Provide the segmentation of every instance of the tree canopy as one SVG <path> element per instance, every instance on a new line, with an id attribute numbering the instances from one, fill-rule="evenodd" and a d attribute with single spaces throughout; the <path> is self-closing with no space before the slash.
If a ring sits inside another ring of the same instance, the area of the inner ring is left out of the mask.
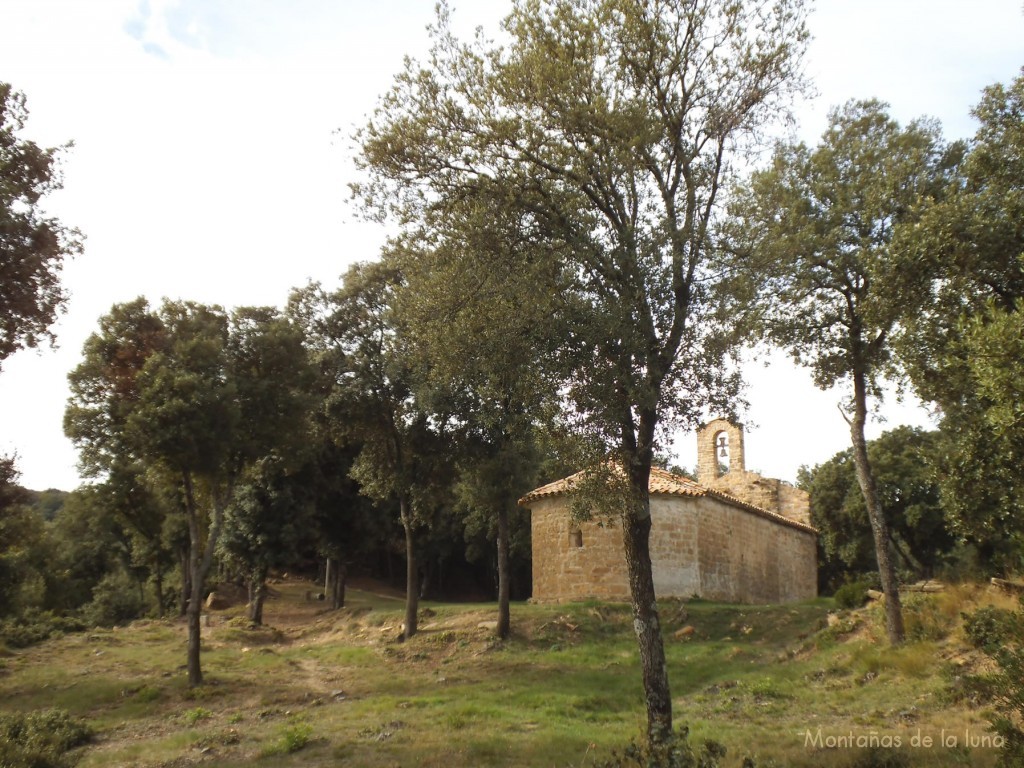
<path id="1" fill-rule="evenodd" d="M 77 230 L 67 227 L 44 211 L 43 200 L 48 194 L 61 188 L 62 181 L 59 164 L 61 153 L 69 147 L 41 148 L 35 142 L 21 137 L 27 117 L 24 95 L 15 91 L 9 84 L 0 82 L 0 363 L 18 349 L 36 347 L 40 342 L 53 339 L 50 329 L 67 298 L 60 281 L 60 273 L 65 259 L 80 253 L 82 246 L 82 236 Z"/>
<path id="2" fill-rule="evenodd" d="M 920 262 L 932 265 L 937 278 L 928 287 L 931 308 L 916 319 L 915 332 L 901 350 L 917 394 L 939 406 L 944 446 L 939 464 L 944 503 L 957 534 L 981 548 L 987 562 L 1007 571 L 1021 565 L 1022 517 L 1020 467 L 1024 457 L 1024 420 L 1020 406 L 1021 356 L 1021 310 L 1024 305 L 1024 186 L 1024 77 L 1022 73 L 1008 85 L 996 84 L 986 88 L 973 114 L 980 124 L 959 173 L 952 181 L 947 194 L 927 207 L 919 227 L 902 232 L 901 245 Z"/>
<path id="3" fill-rule="evenodd" d="M 800 0 L 776 0 L 747 3 L 596 0 L 519 0 L 504 22 L 502 46 L 482 35 L 465 44 L 452 34 L 448 6 L 440 5 L 428 62 L 409 62 L 358 137 L 367 178 L 355 191 L 370 214 L 393 215 L 409 230 L 434 228 L 471 199 L 518 210 L 517 242 L 536 244 L 536 258 L 564 266 L 558 281 L 537 285 L 534 291 L 559 296 L 564 335 L 550 372 L 552 388 L 564 397 L 573 421 L 624 468 L 634 497 L 622 517 L 651 736 L 671 731 L 671 704 L 650 567 L 648 477 L 658 437 L 670 424 L 696 426 L 709 409 L 728 406 L 738 383 L 726 367 L 728 329 L 717 321 L 708 264 L 712 226 L 731 159 L 800 87 L 800 59 L 808 39 Z"/>
<path id="4" fill-rule="evenodd" d="M 802 143 L 778 145 L 770 168 L 755 172 L 738 194 L 734 206 L 732 269 L 754 284 L 755 308 L 763 334 L 790 351 L 797 361 L 811 367 L 816 383 L 824 389 L 843 382 L 847 387 L 853 457 L 875 540 L 875 552 L 886 602 L 888 632 L 893 643 L 904 640 L 896 575 L 889 556 L 890 539 L 868 453 L 864 433 L 871 398 L 880 396 L 879 383 L 894 370 L 893 342 L 924 309 L 935 272 L 896 245 L 898 230 L 918 223 L 927 204 L 944 194 L 962 153 L 960 145 L 945 147 L 938 125 L 921 120 L 902 127 L 888 115 L 886 105 L 876 101 L 851 101 L 830 113 L 829 125 L 814 149 Z"/>
<path id="5" fill-rule="evenodd" d="M 940 440 L 938 432 L 902 426 L 888 431 L 868 443 L 868 452 L 892 546 L 897 555 L 899 570 L 915 578 L 932 578 L 947 561 L 956 544 L 956 539 L 948 530 L 933 466 Z M 815 468 L 801 471 L 800 484 L 810 495 L 812 522 L 819 530 L 823 561 L 819 563 L 820 585 L 826 589 L 835 589 L 851 576 L 865 575 L 876 569 L 872 531 L 853 461 L 851 448 Z"/>

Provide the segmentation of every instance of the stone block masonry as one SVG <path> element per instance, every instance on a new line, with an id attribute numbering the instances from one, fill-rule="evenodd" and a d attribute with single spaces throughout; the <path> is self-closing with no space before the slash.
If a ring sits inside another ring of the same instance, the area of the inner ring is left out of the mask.
<path id="1" fill-rule="evenodd" d="M 652 469 L 650 492 L 652 523 L 650 546 L 656 595 L 663 597 L 692 597 L 743 603 L 779 603 L 816 597 L 817 573 L 817 531 L 810 526 L 808 494 L 787 483 L 746 471 L 742 427 L 718 418 L 698 432 L 698 483 L 662 470 Z M 569 496 L 576 480 L 575 476 L 538 488 L 519 501 L 531 510 L 533 557 L 533 599 L 540 601 L 581 600 L 589 598 L 616 600 L 630 599 L 621 527 L 617 519 L 576 523 L 571 519 Z"/>
<path id="2" fill-rule="evenodd" d="M 813 531 L 786 525 L 713 497 L 656 495 L 651 498 L 652 525 L 651 550 L 656 594 L 661 597 L 692 597 L 743 603 L 779 603 L 816 597 L 816 536 Z M 616 521 L 572 523 L 566 495 L 531 501 L 533 536 L 533 598 L 538 601 L 598 599 L 628 600 L 629 592 L 621 528 Z"/>

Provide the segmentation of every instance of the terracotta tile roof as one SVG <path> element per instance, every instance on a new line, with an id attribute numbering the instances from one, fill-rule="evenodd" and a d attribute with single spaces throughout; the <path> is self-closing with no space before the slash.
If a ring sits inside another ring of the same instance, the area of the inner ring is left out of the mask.
<path id="1" fill-rule="evenodd" d="M 686 477 L 652 466 L 649 481 L 649 490 L 650 494 L 713 498 L 778 523 L 816 534 L 818 533 L 816 528 L 784 516 L 779 513 L 752 505 L 726 493 L 709 489 Z M 518 502 L 520 506 L 529 507 L 530 503 L 538 499 L 563 495 L 572 490 L 584 475 L 582 471 L 562 479 L 537 488 L 522 497 Z"/>

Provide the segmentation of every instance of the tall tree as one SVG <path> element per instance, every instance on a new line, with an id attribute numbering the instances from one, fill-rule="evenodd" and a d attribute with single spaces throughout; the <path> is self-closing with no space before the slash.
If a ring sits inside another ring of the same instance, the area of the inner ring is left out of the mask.
<path id="1" fill-rule="evenodd" d="M 886 105 L 876 101 L 852 101 L 830 113 L 829 124 L 818 146 L 811 148 L 802 143 L 778 146 L 770 168 L 754 173 L 747 187 L 738 194 L 735 209 L 741 246 L 732 265 L 757 284 L 763 332 L 813 371 L 815 383 L 824 388 L 846 384 L 853 458 L 873 534 L 877 564 L 886 601 L 887 632 L 892 643 L 901 643 L 905 635 L 896 574 L 890 556 L 890 535 L 868 453 L 865 432 L 871 397 L 880 397 L 880 382 L 893 371 L 892 342 L 905 329 L 903 322 L 920 312 L 934 272 L 903 258 L 903 253 L 892 245 L 895 231 L 918 220 L 927 201 L 942 193 L 960 154 L 960 146 L 946 150 L 937 124 L 919 120 L 902 129 L 887 113 Z"/>
<path id="2" fill-rule="evenodd" d="M 923 399 L 936 403 L 942 415 L 941 432 L 945 443 L 939 462 L 944 505 L 958 534 L 979 547 L 987 567 L 1013 571 L 1020 568 L 1024 527 L 1020 523 L 1024 509 L 1019 469 L 1024 458 L 1024 422 L 1019 417 L 1019 382 L 1024 374 L 1018 354 L 1024 291 L 1024 93 L 1024 71 L 1008 85 L 997 84 L 986 88 L 973 114 L 980 124 L 961 169 L 947 196 L 929 205 L 919 226 L 901 233 L 901 246 L 937 270 L 942 279 L 931 283 L 932 309 L 918 317 L 915 333 L 901 351 L 916 390 Z"/>
<path id="3" fill-rule="evenodd" d="M 506 39 L 500 47 L 480 34 L 468 45 L 455 39 L 442 3 L 427 64 L 409 63 L 358 138 L 368 181 L 356 189 L 368 210 L 417 226 L 467 195 L 491 194 L 522 211 L 539 246 L 536 257 L 563 263 L 572 283 L 536 285 L 535 292 L 562 295 L 566 333 L 550 384 L 568 400 L 575 422 L 623 468 L 631 491 L 621 521 L 645 694 L 649 736 L 659 740 L 672 729 L 671 700 L 649 552 L 651 526 L 648 481 L 659 430 L 671 424 L 692 426 L 732 398 L 735 381 L 723 371 L 726 346 L 714 317 L 707 268 L 713 222 L 730 159 L 799 85 L 799 62 L 807 40 L 801 0 L 763 0 L 741 4 L 714 0 L 517 0 L 503 25 Z"/>
<path id="4" fill-rule="evenodd" d="M 388 263 L 360 263 L 348 269 L 342 288 L 330 296 L 318 295 L 315 287 L 307 293 L 307 300 L 321 305 L 319 328 L 327 354 L 324 362 L 333 368 L 334 387 L 328 401 L 331 422 L 341 439 L 360 447 L 349 474 L 359 483 L 361 492 L 380 503 L 396 502 L 405 538 L 406 568 L 406 603 L 404 637 L 411 638 L 417 631 L 420 590 L 416 533 L 428 510 L 437 503 L 438 476 L 445 464 L 436 422 L 414 395 L 405 341 L 394 324 L 394 293 L 402 279 L 400 271 Z M 315 316 L 317 311 L 306 311 L 307 316 Z"/>
<path id="5" fill-rule="evenodd" d="M 202 684 L 200 657 L 200 618 L 206 577 L 212 564 L 225 513 L 242 472 L 262 457 L 293 448 L 304 425 L 306 395 L 303 389 L 304 351 L 299 334 L 271 308 L 242 308 L 230 316 L 220 308 L 185 302 L 166 301 L 156 314 L 143 299 L 116 307 L 101 322 L 101 331 L 86 342 L 84 362 L 70 375 L 73 395 L 65 416 L 65 429 L 82 449 L 82 462 L 96 474 L 109 475 L 133 461 L 140 462 L 157 488 L 175 489 L 180 497 L 188 527 L 188 555 L 183 574 L 188 584 L 188 669 L 190 685 Z"/>
<path id="6" fill-rule="evenodd" d="M 305 534 L 312 515 L 312 490 L 308 485 L 308 479 L 294 470 L 294 464 L 273 453 L 257 461 L 244 476 L 225 515 L 225 531 L 220 540 L 220 551 L 229 563 L 240 568 L 248 583 L 249 597 L 249 621 L 260 626 L 263 622 L 263 608 L 267 591 L 266 583 L 270 569 L 289 565 L 296 562 L 300 546 L 308 539 Z"/>
<path id="7" fill-rule="evenodd" d="M 536 256 L 528 215 L 491 193 L 466 198 L 433 215 L 422 231 L 396 244 L 386 257 L 400 264 L 405 280 L 396 297 L 396 311 L 408 336 L 413 368 L 413 384 L 424 401 L 442 401 L 450 416 L 458 447 L 456 498 L 468 516 L 480 516 L 484 531 L 492 531 L 497 547 L 498 637 L 510 635 L 510 614 L 512 518 L 518 513 L 517 500 L 535 486 L 539 460 L 536 432 L 555 412 L 552 394 L 545 379 L 545 364 L 557 347 L 557 293 L 538 293 L 534 287 L 558 283 L 562 265 Z"/>
<path id="8" fill-rule="evenodd" d="M 165 347 L 148 357 L 138 377 L 139 399 L 127 421 L 129 439 L 146 462 L 154 466 L 181 489 L 189 534 L 188 570 L 191 587 L 187 609 L 188 638 L 187 661 L 189 684 L 195 687 L 203 682 L 200 656 L 201 614 L 206 577 L 211 567 L 226 508 L 231 499 L 239 468 L 233 455 L 239 438 L 241 418 L 237 386 L 227 362 L 228 318 L 222 309 L 190 303 L 165 302 L 159 317 L 168 337 Z"/>
<path id="9" fill-rule="evenodd" d="M 81 252 L 82 236 L 77 230 L 64 226 L 56 218 L 45 215 L 41 204 L 45 196 L 63 186 L 59 165 L 61 153 L 69 147 L 43 148 L 19 135 L 24 127 L 27 116 L 24 95 L 13 90 L 9 84 L 0 82 L 0 363 L 18 349 L 36 347 L 40 341 L 53 338 L 49 329 L 67 300 L 59 279 L 64 260 Z"/>
<path id="10" fill-rule="evenodd" d="M 869 458 L 876 477 L 880 500 L 893 547 L 901 563 L 901 570 L 918 578 L 931 578 L 953 550 L 957 540 L 948 531 L 932 466 L 940 438 L 937 432 L 902 426 L 886 432 L 868 443 Z M 810 493 L 812 522 L 819 529 L 824 556 L 819 566 L 819 573 L 826 577 L 825 589 L 835 589 L 850 573 L 859 576 L 876 569 L 873 537 L 850 448 L 811 470 L 801 470 L 800 486 Z"/>

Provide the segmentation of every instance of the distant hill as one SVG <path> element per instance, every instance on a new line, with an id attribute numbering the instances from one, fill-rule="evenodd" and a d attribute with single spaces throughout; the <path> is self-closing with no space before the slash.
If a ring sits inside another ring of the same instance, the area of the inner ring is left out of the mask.
<path id="1" fill-rule="evenodd" d="M 42 491 L 23 489 L 28 498 L 28 504 L 40 514 L 47 522 L 52 521 L 63 507 L 70 492 L 54 489 L 49 489 Z"/>

